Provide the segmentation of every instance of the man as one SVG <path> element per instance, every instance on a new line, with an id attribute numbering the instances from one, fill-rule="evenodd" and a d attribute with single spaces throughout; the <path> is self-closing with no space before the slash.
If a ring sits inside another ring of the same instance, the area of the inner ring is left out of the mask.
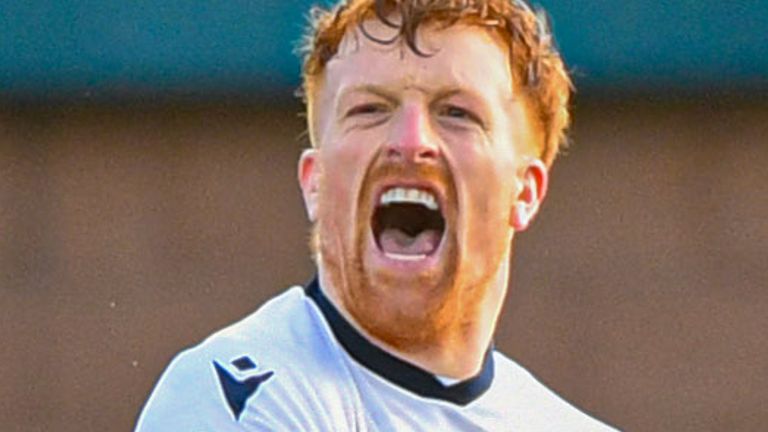
<path id="1" fill-rule="evenodd" d="M 548 169 L 565 137 L 570 82 L 546 28 L 525 3 L 507 0 L 443 1 L 350 0 L 330 11 L 317 11 L 308 36 L 304 62 L 304 84 L 311 146 L 300 158 L 298 177 L 313 231 L 313 247 L 319 275 L 306 288 L 296 287 L 273 299 L 257 312 L 177 357 L 163 375 L 139 419 L 138 431 L 438 431 L 461 430 L 520 431 L 594 431 L 613 430 L 564 402 L 519 366 L 493 349 L 492 337 L 507 289 L 512 238 L 531 223 L 547 191 Z"/>

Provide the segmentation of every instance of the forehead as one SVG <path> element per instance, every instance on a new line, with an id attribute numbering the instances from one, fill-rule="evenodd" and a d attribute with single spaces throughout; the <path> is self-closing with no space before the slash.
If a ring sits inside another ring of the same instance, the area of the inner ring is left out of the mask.
<path id="1" fill-rule="evenodd" d="M 419 28 L 416 35 L 416 45 L 426 56 L 415 54 L 400 38 L 393 44 L 382 44 L 372 40 L 357 27 L 349 30 L 343 39 L 336 56 L 326 64 L 325 89 L 332 95 L 338 95 L 348 88 L 364 85 L 382 86 L 395 91 L 413 87 L 428 91 L 440 91 L 448 87 L 475 93 L 479 96 L 493 99 L 500 97 L 502 101 L 511 98 L 513 89 L 508 50 L 506 46 L 495 33 L 479 26 L 458 24 L 445 28 L 432 24 L 426 24 Z M 387 27 L 377 20 L 369 20 L 363 23 L 367 34 L 381 40 L 393 39 L 397 31 Z"/>

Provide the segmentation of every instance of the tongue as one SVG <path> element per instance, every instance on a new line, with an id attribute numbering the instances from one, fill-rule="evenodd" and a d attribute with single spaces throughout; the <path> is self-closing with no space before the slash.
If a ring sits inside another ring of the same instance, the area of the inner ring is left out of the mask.
<path id="1" fill-rule="evenodd" d="M 430 229 L 422 231 L 415 236 L 411 236 L 401 230 L 394 228 L 387 228 L 380 233 L 379 242 L 381 248 L 385 253 L 405 255 L 428 255 L 436 250 L 439 244 L 440 239 L 440 235 L 439 231 Z"/>

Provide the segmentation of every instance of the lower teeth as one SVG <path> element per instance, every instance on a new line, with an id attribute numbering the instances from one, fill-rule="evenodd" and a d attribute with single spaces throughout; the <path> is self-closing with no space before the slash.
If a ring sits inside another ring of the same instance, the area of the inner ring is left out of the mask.
<path id="1" fill-rule="evenodd" d="M 385 252 L 385 256 L 386 256 L 391 259 L 406 261 L 416 261 L 424 259 L 428 256 L 423 254 L 413 255 L 406 255 L 402 254 L 390 253 Z"/>

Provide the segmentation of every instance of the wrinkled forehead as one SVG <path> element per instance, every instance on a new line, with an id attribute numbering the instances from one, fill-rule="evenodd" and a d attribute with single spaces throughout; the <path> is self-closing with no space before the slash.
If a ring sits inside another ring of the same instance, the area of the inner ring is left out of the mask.
<path id="1" fill-rule="evenodd" d="M 459 23 L 448 26 L 439 22 L 426 22 L 417 29 L 414 40 L 415 46 L 409 46 L 398 30 L 377 19 L 370 19 L 348 29 L 340 44 L 336 54 L 326 65 L 326 83 L 334 92 L 346 84 L 357 83 L 377 83 L 385 85 L 393 82 L 440 86 L 452 85 L 490 91 L 511 92 L 513 87 L 508 48 L 495 31 L 478 25 Z"/>

